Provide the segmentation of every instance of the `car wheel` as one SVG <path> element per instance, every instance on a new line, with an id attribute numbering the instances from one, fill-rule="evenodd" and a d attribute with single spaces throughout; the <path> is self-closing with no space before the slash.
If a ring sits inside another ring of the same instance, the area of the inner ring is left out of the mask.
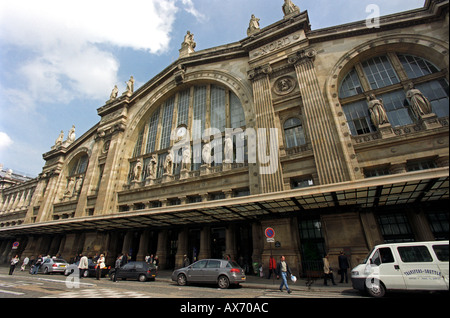
<path id="1" fill-rule="evenodd" d="M 384 286 L 381 282 L 382 281 L 376 280 L 375 282 L 373 279 L 370 285 L 371 286 L 366 286 L 366 290 L 369 295 L 376 298 L 380 298 L 384 296 L 386 292 L 386 290 Z"/>
<path id="2" fill-rule="evenodd" d="M 187 280 L 185 275 L 183 274 L 179 274 L 177 278 L 177 284 L 180 286 L 186 286 L 187 284 Z"/>
<path id="3" fill-rule="evenodd" d="M 49 270 L 48 267 L 45 267 L 44 271 L 45 272 L 43 273 L 48 275 L 49 274 Z"/>
<path id="4" fill-rule="evenodd" d="M 218 280 L 218 284 L 219 288 L 223 289 L 227 289 L 229 287 L 230 283 L 229 279 L 225 276 L 220 276 Z"/>
<path id="5" fill-rule="evenodd" d="M 142 275 L 139 275 L 138 279 L 140 282 L 144 282 L 148 280 L 147 279 L 145 275 L 144 274 L 140 274 Z"/>

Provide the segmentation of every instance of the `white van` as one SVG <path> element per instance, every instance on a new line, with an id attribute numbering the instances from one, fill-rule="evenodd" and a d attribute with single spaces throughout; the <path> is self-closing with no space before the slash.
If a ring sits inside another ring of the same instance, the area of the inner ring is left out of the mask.
<path id="1" fill-rule="evenodd" d="M 366 259 L 362 263 L 354 268 L 351 273 L 353 288 L 362 291 L 367 291 L 371 296 L 378 297 L 382 297 L 388 290 L 409 291 L 449 291 L 449 241 L 433 241 L 431 242 L 418 242 L 387 244 L 377 245 L 368 255 Z"/>

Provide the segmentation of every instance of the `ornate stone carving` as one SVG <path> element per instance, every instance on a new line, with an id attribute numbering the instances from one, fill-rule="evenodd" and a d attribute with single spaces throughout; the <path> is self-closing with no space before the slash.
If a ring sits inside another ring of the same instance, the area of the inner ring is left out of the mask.
<path id="1" fill-rule="evenodd" d="M 248 79 L 251 80 L 255 80 L 263 76 L 266 76 L 271 74 L 273 70 L 269 64 L 267 64 L 265 65 L 259 66 L 254 68 L 249 71 L 248 72 Z"/>
<path id="2" fill-rule="evenodd" d="M 292 92 L 295 88 L 295 81 L 292 77 L 288 76 L 284 76 L 276 80 L 273 90 L 278 95 L 286 95 Z"/>
<path id="3" fill-rule="evenodd" d="M 288 57 L 288 63 L 291 64 L 297 64 L 306 62 L 314 60 L 317 53 L 314 49 L 305 49 L 307 50 L 302 50 L 293 54 L 289 56 Z"/>

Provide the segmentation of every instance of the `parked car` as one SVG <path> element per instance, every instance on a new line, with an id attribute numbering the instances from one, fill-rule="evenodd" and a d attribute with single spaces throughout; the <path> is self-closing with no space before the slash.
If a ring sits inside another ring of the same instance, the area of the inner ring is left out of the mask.
<path id="1" fill-rule="evenodd" d="M 64 259 L 60 258 L 44 258 L 43 263 L 39 268 L 39 272 L 41 272 L 45 274 L 55 273 L 59 273 L 63 274 L 67 266 L 69 266 L 69 265 Z"/>
<path id="2" fill-rule="evenodd" d="M 114 268 L 110 270 L 109 275 L 111 280 L 114 280 L 115 276 L 117 276 L 117 279 L 136 279 L 142 282 L 149 280 L 155 280 L 157 273 L 156 266 L 152 264 L 149 264 L 143 261 L 133 261 L 129 262 L 123 266 L 118 271 Z"/>
<path id="3" fill-rule="evenodd" d="M 94 263 L 92 259 L 88 259 L 88 268 L 89 269 L 84 272 L 83 277 L 95 277 L 96 275 L 96 263 Z M 79 261 L 76 262 L 67 266 L 64 275 L 68 276 L 69 275 L 78 269 Z M 102 277 L 106 277 L 106 276 L 109 272 L 111 268 L 111 266 L 106 266 L 106 267 L 102 269 L 101 276 Z"/>
<path id="4" fill-rule="evenodd" d="M 419 242 L 387 244 L 377 245 L 369 254 L 363 263 L 353 268 L 351 273 L 353 288 L 361 291 L 365 291 L 374 297 L 383 297 L 387 291 L 449 291 L 449 241 L 432 241 L 430 242 Z"/>
<path id="5" fill-rule="evenodd" d="M 217 259 L 203 259 L 205 260 L 200 260 L 186 267 L 175 270 L 172 274 L 172 280 L 182 287 L 190 283 L 206 283 L 217 284 L 220 288 L 225 289 L 233 284 L 237 285 L 246 281 L 245 271 L 235 262 L 227 260 Z"/>

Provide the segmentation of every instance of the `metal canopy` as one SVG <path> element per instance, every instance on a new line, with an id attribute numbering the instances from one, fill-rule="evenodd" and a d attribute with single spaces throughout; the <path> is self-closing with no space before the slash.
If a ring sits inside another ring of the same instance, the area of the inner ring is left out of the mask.
<path id="1" fill-rule="evenodd" d="M 347 206 L 357 206 L 361 208 L 374 208 L 378 207 L 444 200 L 449 199 L 449 172 L 448 167 L 414 172 L 398 175 L 391 175 L 336 184 L 318 186 L 272 193 L 182 205 L 170 206 L 98 216 L 68 219 L 32 224 L 26 224 L 0 229 L 0 237 L 13 237 L 19 235 L 53 234 L 82 231 L 98 230 L 102 231 L 138 228 L 154 228 L 248 221 L 254 221 L 266 218 L 286 217 L 288 215 L 295 215 L 314 210 L 336 208 Z"/>

